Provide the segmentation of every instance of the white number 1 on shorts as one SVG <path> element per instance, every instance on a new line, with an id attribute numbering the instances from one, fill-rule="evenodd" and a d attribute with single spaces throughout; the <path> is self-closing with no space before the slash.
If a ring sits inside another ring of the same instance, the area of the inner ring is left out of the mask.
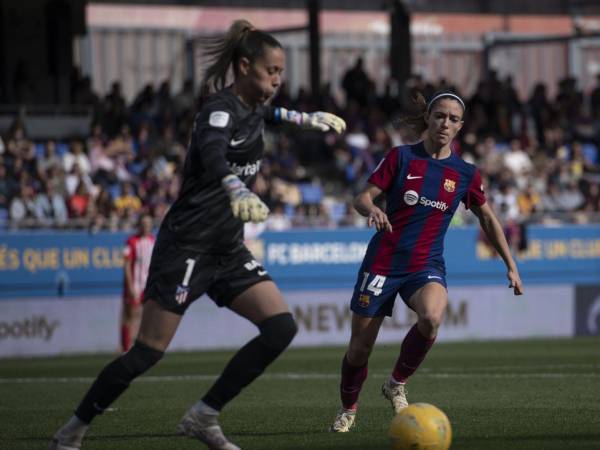
<path id="1" fill-rule="evenodd" d="M 196 261 L 194 259 L 188 258 L 186 261 L 187 266 L 185 274 L 183 280 L 181 284 L 182 286 L 187 287 L 189 283 Z"/>

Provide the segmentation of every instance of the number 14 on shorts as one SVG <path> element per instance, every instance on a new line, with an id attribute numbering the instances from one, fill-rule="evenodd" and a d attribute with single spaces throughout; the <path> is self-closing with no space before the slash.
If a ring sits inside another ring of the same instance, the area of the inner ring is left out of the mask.
<path id="1" fill-rule="evenodd" d="M 371 274 L 368 272 L 363 272 L 363 280 L 360 289 L 361 292 L 365 292 L 365 288 L 375 296 L 382 294 L 382 289 L 386 280 L 385 276 L 375 274 L 370 283 L 367 283 Z"/>

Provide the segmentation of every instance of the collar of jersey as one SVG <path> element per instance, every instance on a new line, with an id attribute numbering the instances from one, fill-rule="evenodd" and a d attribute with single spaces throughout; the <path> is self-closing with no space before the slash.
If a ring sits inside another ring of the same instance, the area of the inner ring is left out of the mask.
<path id="1" fill-rule="evenodd" d="M 429 159 L 443 163 L 450 161 L 453 157 L 454 153 L 451 149 L 451 152 L 449 156 L 445 158 L 440 159 L 436 159 L 431 156 L 426 150 L 424 146 L 424 141 L 421 141 L 416 144 L 415 143 L 416 151 L 417 153 L 424 158 Z"/>

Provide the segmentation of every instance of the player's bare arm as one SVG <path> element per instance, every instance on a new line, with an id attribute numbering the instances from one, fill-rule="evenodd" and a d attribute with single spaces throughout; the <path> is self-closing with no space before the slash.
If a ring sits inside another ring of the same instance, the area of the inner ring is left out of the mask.
<path id="1" fill-rule="evenodd" d="M 132 270 L 131 265 L 127 259 L 124 265 L 124 269 L 125 287 L 127 294 L 131 298 L 133 299 L 137 297 L 137 293 L 134 287 Z"/>
<path id="2" fill-rule="evenodd" d="M 374 185 L 367 185 L 369 186 L 354 199 L 354 206 L 357 211 L 360 214 L 368 218 L 368 226 L 370 227 L 374 224 L 378 231 L 392 231 L 392 226 L 385 212 L 375 205 L 374 201 L 382 195 L 383 191 L 378 187 Z"/>
<path id="3" fill-rule="evenodd" d="M 471 209 L 477 217 L 484 232 L 503 260 L 507 268 L 507 277 L 510 283 L 509 287 L 513 288 L 515 295 L 523 295 L 523 287 L 516 264 L 511 254 L 502 226 L 496 217 L 490 206 L 487 203 L 480 206 L 472 205 Z"/>

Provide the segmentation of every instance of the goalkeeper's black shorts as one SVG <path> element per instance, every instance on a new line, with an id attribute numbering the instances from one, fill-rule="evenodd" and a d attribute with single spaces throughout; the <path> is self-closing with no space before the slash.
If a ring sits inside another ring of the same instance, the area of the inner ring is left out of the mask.
<path id="1" fill-rule="evenodd" d="M 191 303 L 206 293 L 218 306 L 226 306 L 240 294 L 253 285 L 265 280 L 272 280 L 262 265 L 256 261 L 250 251 L 243 244 L 228 253 L 221 254 L 207 253 L 201 253 L 180 247 L 172 240 L 159 238 L 155 245 L 151 260 L 147 283 L 144 294 L 144 301 L 151 300 L 157 301 L 166 310 L 182 315 Z"/>

